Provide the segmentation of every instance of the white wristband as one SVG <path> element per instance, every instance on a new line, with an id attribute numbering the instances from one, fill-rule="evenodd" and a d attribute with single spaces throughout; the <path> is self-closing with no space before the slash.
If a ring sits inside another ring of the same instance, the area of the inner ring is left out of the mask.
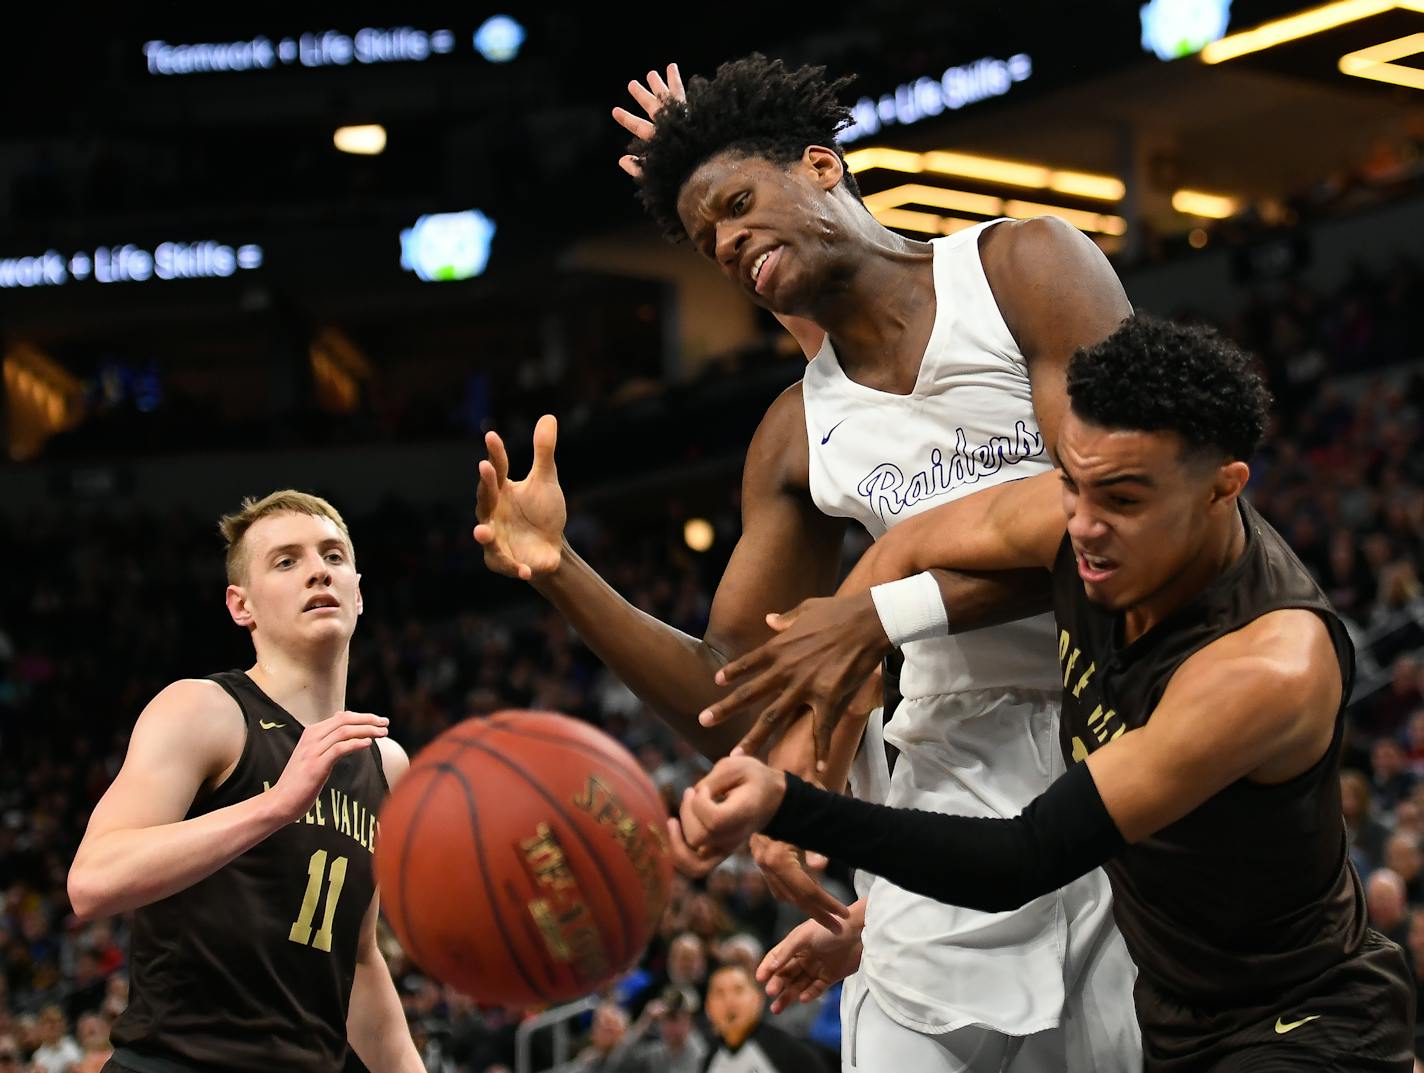
<path id="1" fill-rule="evenodd" d="M 871 587 L 870 592 L 886 635 L 894 646 L 900 647 L 909 642 L 947 636 L 949 632 L 949 623 L 938 583 L 930 572 L 924 572 L 910 577 Z"/>

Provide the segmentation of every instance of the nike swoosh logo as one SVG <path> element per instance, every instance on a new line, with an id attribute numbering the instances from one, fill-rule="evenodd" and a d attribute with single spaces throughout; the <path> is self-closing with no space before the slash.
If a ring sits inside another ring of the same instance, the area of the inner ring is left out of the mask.
<path id="1" fill-rule="evenodd" d="M 1279 1017 L 1276 1023 L 1275 1028 L 1275 1034 L 1285 1034 L 1306 1023 L 1318 1019 L 1321 1015 L 1311 1015 L 1293 1022 L 1286 1022 Z"/>
<path id="2" fill-rule="evenodd" d="M 848 417 L 838 422 L 824 435 L 820 443 L 824 445 L 828 442 L 834 432 Z"/>
<path id="3" fill-rule="evenodd" d="M 265 730 L 266 730 L 284 727 L 287 725 L 282 723 L 272 722 L 265 720 L 260 720 L 260 727 Z"/>

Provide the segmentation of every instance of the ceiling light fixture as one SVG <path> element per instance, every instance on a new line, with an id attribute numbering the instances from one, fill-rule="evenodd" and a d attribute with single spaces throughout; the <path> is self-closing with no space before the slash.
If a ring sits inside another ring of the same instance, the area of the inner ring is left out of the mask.
<path id="1" fill-rule="evenodd" d="M 333 141 L 336 148 L 343 152 L 359 155 L 379 155 L 386 146 L 387 136 L 385 128 L 378 124 L 367 124 L 340 127 L 334 132 Z"/>
<path id="2" fill-rule="evenodd" d="M 1227 196 L 1183 188 L 1174 192 L 1171 201 L 1172 209 L 1185 215 L 1214 219 L 1225 219 L 1235 214 L 1239 207 L 1238 199 Z"/>
<path id="3" fill-rule="evenodd" d="M 1229 35 L 1204 47 L 1199 55 L 1206 64 L 1215 64 L 1267 49 L 1383 13 L 1396 8 L 1424 12 L 1424 0 L 1338 0 L 1266 23 L 1254 28 Z"/>
<path id="4" fill-rule="evenodd" d="M 1416 89 L 1424 90 L 1424 70 L 1394 62 L 1405 57 L 1424 52 L 1424 33 L 1416 33 L 1341 56 L 1338 64 L 1339 70 L 1344 74 Z"/>
<path id="5" fill-rule="evenodd" d="M 1021 187 L 1048 190 L 1093 200 L 1120 201 L 1125 193 L 1125 185 L 1113 175 L 1056 169 L 1026 162 L 944 151 L 916 153 L 882 147 L 872 147 L 847 153 L 846 162 L 854 174 L 877 168 L 914 174 L 932 173 Z"/>

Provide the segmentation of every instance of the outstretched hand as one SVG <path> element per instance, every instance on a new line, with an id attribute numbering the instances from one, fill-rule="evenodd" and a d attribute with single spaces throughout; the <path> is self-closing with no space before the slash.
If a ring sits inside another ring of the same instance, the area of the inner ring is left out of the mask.
<path id="1" fill-rule="evenodd" d="M 636 80 L 629 81 L 628 89 L 634 100 L 643 109 L 646 119 L 621 107 L 615 107 L 612 113 L 615 120 L 635 138 L 646 141 L 652 137 L 655 129 L 654 121 L 657 113 L 668 99 L 686 101 L 686 93 L 677 64 L 673 63 L 667 67 L 666 81 L 655 69 L 648 73 L 646 86 Z M 641 177 L 641 168 L 637 157 L 627 153 L 619 159 L 619 166 L 635 179 Z"/>
<path id="2" fill-rule="evenodd" d="M 495 572 L 528 581 L 556 570 L 561 562 L 563 530 L 567 519 L 565 500 L 558 482 L 554 457 L 557 434 L 557 420 L 548 413 L 539 419 L 533 435 L 534 462 L 525 480 L 509 480 L 509 460 L 501 437 L 491 430 L 484 438 L 489 457 L 480 462 L 476 507 L 478 523 L 473 530 L 474 539 L 484 548 L 485 564 Z"/>
<path id="3" fill-rule="evenodd" d="M 757 712 L 758 720 L 737 747 L 741 751 L 755 756 L 808 707 L 812 713 L 817 770 L 824 770 L 834 729 L 848 713 L 865 716 L 879 703 L 878 686 L 870 682 L 891 646 L 867 591 L 853 596 L 808 599 L 787 613 L 766 618 L 776 635 L 758 648 L 721 668 L 715 677 L 718 685 L 736 685 L 735 689 L 700 713 L 699 720 L 705 726 L 717 725 L 743 712 Z"/>

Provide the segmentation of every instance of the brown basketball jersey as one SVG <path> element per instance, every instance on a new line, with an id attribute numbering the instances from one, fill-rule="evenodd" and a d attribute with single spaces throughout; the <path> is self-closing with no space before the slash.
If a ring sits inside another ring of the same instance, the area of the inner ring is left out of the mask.
<path id="1" fill-rule="evenodd" d="M 111 1033 L 125 1065 L 144 1073 L 184 1066 L 258 1073 L 280 1070 L 337 1073 L 347 1052 L 346 1017 L 355 971 L 360 926 L 375 893 L 372 856 L 377 835 L 377 814 L 388 790 L 376 742 L 339 760 L 310 813 L 260 842 L 193 886 L 134 912 L 130 956 L 131 1000 Z M 215 791 L 194 801 L 187 818 L 197 817 L 265 792 L 277 783 L 304 730 L 301 724 L 262 692 L 243 671 L 211 675 L 239 703 L 246 725 L 246 742 L 234 771 Z"/>
<path id="2" fill-rule="evenodd" d="M 1216 1008 L 1270 1000 L 1357 954 L 1366 935 L 1366 912 L 1360 881 L 1348 860 L 1338 778 L 1343 721 L 1338 715 L 1335 734 L 1325 755 L 1307 771 L 1277 786 L 1238 780 L 1175 823 L 1123 851 L 1105 866 L 1113 887 L 1117 922 L 1144 982 L 1188 1005 Z M 1239 511 L 1247 533 L 1243 555 L 1207 588 L 1129 645 L 1122 644 L 1122 617 L 1087 600 L 1071 544 L 1065 539 L 1054 568 L 1055 605 L 1064 688 L 1060 738 L 1066 760 L 1077 762 L 1126 731 L 1146 724 L 1180 664 L 1204 646 L 1272 611 L 1299 607 L 1317 612 L 1332 637 L 1347 699 L 1353 674 L 1353 651 L 1343 626 L 1329 602 L 1283 539 L 1244 500 Z"/>

